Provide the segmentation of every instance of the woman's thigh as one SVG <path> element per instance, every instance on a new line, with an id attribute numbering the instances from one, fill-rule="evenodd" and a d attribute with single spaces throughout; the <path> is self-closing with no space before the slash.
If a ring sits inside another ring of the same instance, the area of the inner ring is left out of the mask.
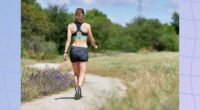
<path id="1" fill-rule="evenodd" d="M 80 64 L 80 72 L 86 73 L 84 72 L 86 72 L 87 62 L 80 62 L 79 66 Z"/>
<path id="2" fill-rule="evenodd" d="M 75 75 L 79 75 L 80 71 L 80 67 L 79 64 L 81 63 L 77 62 L 74 62 L 76 63 L 72 63 L 73 68 L 74 72 Z"/>

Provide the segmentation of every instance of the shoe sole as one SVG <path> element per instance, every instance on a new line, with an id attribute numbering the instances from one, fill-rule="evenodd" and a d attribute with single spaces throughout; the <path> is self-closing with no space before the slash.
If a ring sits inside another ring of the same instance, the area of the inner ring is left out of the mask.
<path id="1" fill-rule="evenodd" d="M 75 95 L 75 100 L 79 100 L 81 97 L 77 92 Z"/>

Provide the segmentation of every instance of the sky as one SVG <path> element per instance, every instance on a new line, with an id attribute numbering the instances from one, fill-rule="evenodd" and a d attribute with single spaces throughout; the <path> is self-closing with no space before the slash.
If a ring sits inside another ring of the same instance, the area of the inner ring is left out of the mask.
<path id="1" fill-rule="evenodd" d="M 37 1 L 43 8 L 47 8 L 49 4 L 54 5 L 58 5 L 63 6 L 63 5 L 68 7 L 68 11 L 74 13 L 74 12 L 76 9 L 77 8 L 82 8 L 86 11 L 94 8 L 99 10 L 105 14 L 106 14 L 109 19 L 113 22 L 120 24 L 124 26 L 129 22 L 139 15 L 146 18 L 154 18 L 158 19 L 163 23 L 170 23 L 171 21 L 171 17 L 173 13 L 173 12 L 177 11 L 178 13 L 178 0 L 37 0 Z M 141 1 L 141 4 L 140 13 L 138 13 L 139 1 Z"/>

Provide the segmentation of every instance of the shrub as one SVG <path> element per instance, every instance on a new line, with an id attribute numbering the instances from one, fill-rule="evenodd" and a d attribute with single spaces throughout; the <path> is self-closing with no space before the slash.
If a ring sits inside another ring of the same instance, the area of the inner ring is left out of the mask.
<path id="1" fill-rule="evenodd" d="M 26 101 L 31 100 L 40 96 L 45 96 L 54 93 L 66 90 L 68 88 L 72 85 L 72 75 L 71 75 L 68 73 L 62 73 L 59 71 L 54 69 L 36 70 L 29 68 L 24 68 L 22 72 L 22 76 L 21 81 L 22 86 L 21 97 L 22 101 Z"/>
<path id="2" fill-rule="evenodd" d="M 57 48 L 55 43 L 51 41 L 47 41 L 43 40 L 46 38 L 44 36 L 40 36 L 34 35 L 29 38 L 27 39 L 22 39 L 22 42 L 24 42 L 22 46 L 23 52 L 22 50 L 22 55 L 28 57 L 40 59 L 51 59 L 55 58 L 55 57 L 58 52 L 57 53 Z"/>

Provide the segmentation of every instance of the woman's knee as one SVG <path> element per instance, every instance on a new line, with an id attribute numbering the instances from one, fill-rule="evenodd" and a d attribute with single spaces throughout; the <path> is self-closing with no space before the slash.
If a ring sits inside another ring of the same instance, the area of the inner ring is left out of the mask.
<path id="1" fill-rule="evenodd" d="M 79 77 L 79 73 L 78 72 L 74 72 L 74 76 L 75 76 Z"/>

